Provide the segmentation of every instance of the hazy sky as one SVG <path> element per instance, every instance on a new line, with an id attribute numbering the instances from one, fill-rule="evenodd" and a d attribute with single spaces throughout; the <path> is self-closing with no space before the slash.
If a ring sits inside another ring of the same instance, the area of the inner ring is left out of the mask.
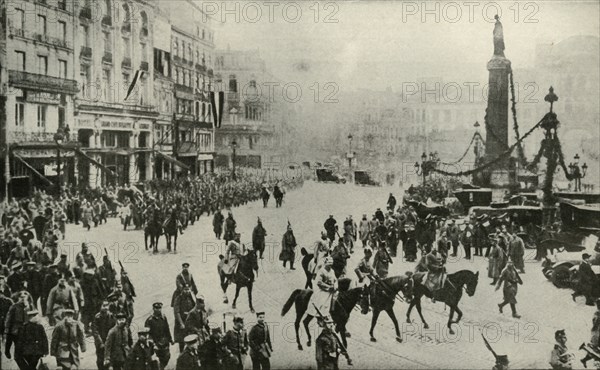
<path id="1" fill-rule="evenodd" d="M 420 77 L 441 77 L 447 80 L 471 81 L 487 76 L 485 65 L 493 54 L 492 33 L 495 13 L 501 13 L 506 47 L 505 53 L 515 68 L 532 67 L 536 41 L 558 42 L 572 35 L 599 35 L 600 1 L 588 1 L 500 1 L 496 2 L 372 1 L 317 2 L 313 1 L 245 1 L 203 2 L 203 8 L 214 17 L 217 48 L 248 49 L 259 49 L 272 73 L 284 81 L 298 81 L 304 86 L 333 80 L 343 89 L 367 88 L 382 89 L 391 84 L 396 91 L 400 82 L 413 81 Z"/>

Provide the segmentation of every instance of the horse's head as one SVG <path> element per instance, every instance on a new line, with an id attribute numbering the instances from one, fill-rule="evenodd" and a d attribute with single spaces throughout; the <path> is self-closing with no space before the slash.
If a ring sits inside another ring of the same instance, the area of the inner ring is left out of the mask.
<path id="1" fill-rule="evenodd" d="M 466 291 L 469 296 L 473 296 L 475 293 L 478 282 L 479 271 L 475 272 L 477 273 L 471 273 L 473 272 L 469 271 L 468 278 L 466 282 Z"/>
<path id="2" fill-rule="evenodd" d="M 258 260 L 256 252 L 254 249 L 250 249 L 245 257 L 247 260 L 247 261 L 254 271 L 258 271 L 259 267 L 258 264 Z"/>
<path id="3" fill-rule="evenodd" d="M 412 298 L 414 287 L 414 279 L 413 274 L 410 270 L 405 273 L 406 279 L 404 283 L 404 284 L 401 288 L 407 302 L 409 302 Z"/>

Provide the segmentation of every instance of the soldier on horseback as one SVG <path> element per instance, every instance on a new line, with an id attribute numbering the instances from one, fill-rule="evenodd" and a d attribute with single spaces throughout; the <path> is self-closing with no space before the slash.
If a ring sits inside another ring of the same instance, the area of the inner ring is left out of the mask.
<path id="1" fill-rule="evenodd" d="M 316 279 L 316 284 L 317 288 L 311 297 L 307 311 L 308 315 L 315 317 L 319 316 L 317 310 L 324 314 L 328 314 L 332 305 L 332 302 L 334 298 L 334 294 L 337 290 L 337 279 L 333 270 L 333 259 L 330 257 L 326 257 L 324 261 L 324 266 L 318 273 Z"/>
<path id="2" fill-rule="evenodd" d="M 424 286 L 431 291 L 434 296 L 436 292 L 442 289 L 444 284 L 446 274 L 442 256 L 439 255 L 436 248 L 433 248 L 429 254 L 423 256 L 415 268 L 415 272 L 428 272 Z"/>
<path id="3" fill-rule="evenodd" d="M 241 258 L 245 253 L 245 247 L 240 241 L 241 234 L 236 233 L 234 239 L 234 240 L 229 241 L 227 248 L 226 256 L 222 270 L 227 280 L 225 283 L 228 284 L 237 271 L 238 266 Z"/>
<path id="4" fill-rule="evenodd" d="M 330 252 L 327 234 L 323 231 L 321 234 L 321 239 L 316 242 L 314 253 L 314 258 L 312 262 L 312 268 L 310 270 L 313 278 L 315 277 L 317 272 L 323 267 L 323 263 L 324 259 L 328 256 Z"/>

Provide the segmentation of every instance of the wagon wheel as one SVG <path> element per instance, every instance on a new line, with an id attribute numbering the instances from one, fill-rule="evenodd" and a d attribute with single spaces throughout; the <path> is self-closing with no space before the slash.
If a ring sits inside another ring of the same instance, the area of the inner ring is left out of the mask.
<path id="1" fill-rule="evenodd" d="M 552 277 L 552 281 L 555 286 L 559 288 L 571 288 L 571 279 L 570 266 L 562 265 L 557 267 L 553 270 Z"/>

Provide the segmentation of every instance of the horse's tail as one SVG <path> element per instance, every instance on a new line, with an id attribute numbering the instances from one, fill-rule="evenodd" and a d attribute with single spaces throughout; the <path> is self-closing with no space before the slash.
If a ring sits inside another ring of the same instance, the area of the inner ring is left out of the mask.
<path id="1" fill-rule="evenodd" d="M 292 293 L 287 301 L 284 305 L 281 312 L 281 317 L 285 316 L 290 309 L 294 303 L 297 297 L 302 291 L 301 289 L 297 289 L 292 292 Z"/>

